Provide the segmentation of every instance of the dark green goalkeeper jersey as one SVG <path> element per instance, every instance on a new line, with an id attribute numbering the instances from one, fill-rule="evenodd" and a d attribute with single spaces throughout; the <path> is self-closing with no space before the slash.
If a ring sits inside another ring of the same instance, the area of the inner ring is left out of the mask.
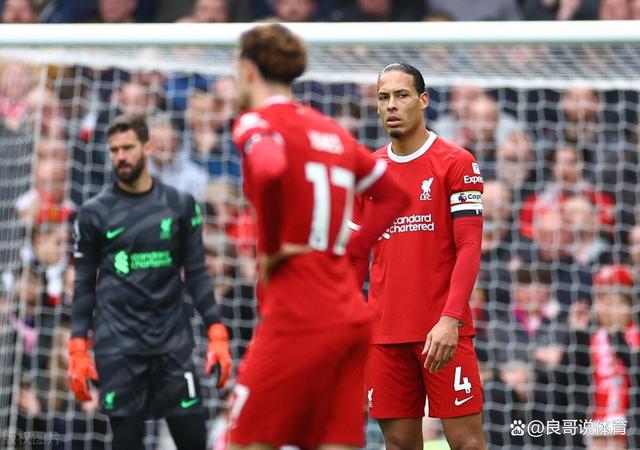
<path id="1" fill-rule="evenodd" d="M 185 286 L 207 326 L 219 320 L 212 289 L 212 283 L 205 266 L 200 208 L 191 195 L 181 193 L 154 178 L 151 190 L 138 194 L 127 193 L 114 184 L 85 203 L 80 209 L 75 226 L 75 250 L 76 278 L 72 314 L 72 337 L 87 337 L 89 329 L 93 329 L 95 354 L 159 354 L 191 349 L 193 345 L 188 308 L 185 302 Z"/>

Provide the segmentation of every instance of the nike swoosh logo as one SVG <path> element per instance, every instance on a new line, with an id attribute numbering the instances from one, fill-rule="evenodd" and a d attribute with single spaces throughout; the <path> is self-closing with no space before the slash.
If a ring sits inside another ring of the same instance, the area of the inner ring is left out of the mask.
<path id="1" fill-rule="evenodd" d="M 112 230 L 108 230 L 105 234 L 106 238 L 108 239 L 112 239 L 114 238 L 123 232 L 125 229 L 124 227 L 120 227 Z"/>
<path id="2" fill-rule="evenodd" d="M 181 407 L 185 409 L 190 407 L 198 403 L 199 402 L 199 398 L 193 398 L 195 399 L 187 400 L 182 400 L 180 404 Z"/>
<path id="3" fill-rule="evenodd" d="M 465 403 L 470 400 L 475 396 L 472 395 L 462 400 L 459 400 L 457 397 L 454 402 L 455 404 L 455 406 L 459 406 Z"/>

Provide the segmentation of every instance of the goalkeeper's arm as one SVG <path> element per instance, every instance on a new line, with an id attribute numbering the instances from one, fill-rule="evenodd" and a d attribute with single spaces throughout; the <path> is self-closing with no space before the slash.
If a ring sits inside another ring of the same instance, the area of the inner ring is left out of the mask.
<path id="1" fill-rule="evenodd" d="M 206 268 L 202 238 L 202 220 L 200 206 L 189 196 L 185 225 L 187 230 L 183 244 L 185 283 L 194 303 L 206 326 L 209 340 L 205 369 L 206 374 L 211 374 L 215 365 L 220 365 L 220 372 L 217 385 L 222 388 L 231 374 L 231 358 L 229 348 L 227 328 L 220 321 L 212 287 L 212 281 Z"/>
<path id="2" fill-rule="evenodd" d="M 91 327 L 95 301 L 95 287 L 98 264 L 98 255 L 96 227 L 91 222 L 96 219 L 90 213 L 81 211 L 78 215 L 74 229 L 75 246 L 74 251 L 76 273 L 71 323 L 71 338 L 68 345 L 69 359 L 68 378 L 69 384 L 77 399 L 81 401 L 87 401 L 91 400 L 87 378 L 96 380 L 98 376 L 92 359 L 89 353 L 88 331 Z"/>

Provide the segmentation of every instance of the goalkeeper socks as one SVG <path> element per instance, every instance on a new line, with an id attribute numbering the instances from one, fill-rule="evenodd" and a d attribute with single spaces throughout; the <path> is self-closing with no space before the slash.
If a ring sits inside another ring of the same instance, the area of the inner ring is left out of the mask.
<path id="1" fill-rule="evenodd" d="M 206 426 L 206 417 L 204 412 L 195 414 L 167 417 L 166 420 L 171 434 L 178 450 L 206 450 L 207 439 Z"/>
<path id="2" fill-rule="evenodd" d="M 109 420 L 113 435 L 112 450 L 143 450 L 143 442 L 145 431 L 144 420 L 133 417 L 110 417 Z"/>

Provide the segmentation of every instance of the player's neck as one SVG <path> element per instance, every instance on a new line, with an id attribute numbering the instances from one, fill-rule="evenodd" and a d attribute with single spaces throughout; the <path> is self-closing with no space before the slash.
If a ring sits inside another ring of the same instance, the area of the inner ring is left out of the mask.
<path id="1" fill-rule="evenodd" d="M 153 180 L 146 167 L 137 179 L 131 183 L 125 183 L 121 181 L 117 182 L 120 189 L 124 191 L 129 193 L 138 194 L 150 191 L 153 185 Z"/>
<path id="2" fill-rule="evenodd" d="M 413 132 L 402 136 L 398 138 L 391 137 L 392 149 L 393 153 L 399 156 L 408 156 L 421 148 L 429 138 L 429 131 L 424 127 L 419 127 Z"/>
<path id="3" fill-rule="evenodd" d="M 290 87 L 288 86 L 277 83 L 267 83 L 257 88 L 254 92 L 254 108 L 260 108 L 268 105 L 273 98 L 285 98 L 289 100 L 293 100 L 293 95 Z"/>

